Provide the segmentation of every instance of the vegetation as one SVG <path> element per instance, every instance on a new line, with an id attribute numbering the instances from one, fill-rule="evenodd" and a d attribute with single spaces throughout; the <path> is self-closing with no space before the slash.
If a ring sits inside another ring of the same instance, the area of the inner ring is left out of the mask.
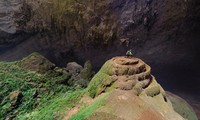
<path id="1" fill-rule="evenodd" d="M 78 110 L 80 111 L 69 119 L 71 120 L 84 120 L 90 116 L 94 113 L 95 113 L 97 109 L 101 106 L 102 106 L 108 95 L 109 94 L 105 94 L 101 96 L 99 96 L 101 97 L 90 105 L 84 107 L 80 110 Z"/>
<path id="2" fill-rule="evenodd" d="M 25 70 L 19 66 L 19 62 L 0 62 L 0 118 L 3 119 L 9 118 L 14 119 L 21 119 L 19 120 L 28 119 L 35 119 L 39 120 L 46 119 L 51 119 L 55 118 L 57 114 L 62 114 L 60 113 L 64 111 L 65 107 L 72 107 L 78 101 L 81 96 L 83 92 L 71 87 L 64 84 L 61 84 L 57 81 L 62 81 L 67 78 L 66 74 L 56 72 L 52 70 L 42 74 L 32 71 Z M 62 109 L 59 108 L 62 106 Z M 53 73 L 53 75 L 49 74 Z"/>
<path id="3" fill-rule="evenodd" d="M 71 87 L 65 84 L 70 79 L 69 75 L 60 68 L 58 68 L 44 57 L 37 53 L 34 53 L 19 61 L 15 62 L 0 62 L 0 98 L 0 118 L 3 119 L 26 120 L 44 120 L 61 119 L 65 116 L 67 107 L 69 109 L 74 107 L 80 100 L 85 93 L 89 91 L 90 95 L 94 97 L 104 91 L 106 88 L 106 85 L 110 84 L 109 75 L 105 74 L 110 71 L 109 63 L 108 61 L 96 76 L 95 76 L 88 89 L 82 90 L 82 88 L 77 88 Z M 89 106 L 83 107 L 78 113 L 78 114 L 72 117 L 71 120 L 81 120 L 81 118 L 86 118 L 94 113 L 102 104 L 106 97 L 106 95 L 102 95 L 99 99 Z M 85 79 L 89 79 L 92 75 L 91 70 L 91 66 L 88 62 L 84 68 L 80 75 Z M 101 78 L 102 80 L 97 79 Z M 105 86 L 102 86 L 103 83 Z"/>
<path id="4" fill-rule="evenodd" d="M 28 120 L 26 119 L 33 120 L 48 120 L 57 119 L 61 119 L 65 116 L 65 112 L 66 108 L 70 108 L 74 107 L 81 98 L 84 93 L 84 91 L 82 90 L 78 90 L 76 91 L 72 91 L 65 93 L 67 94 L 62 94 L 54 96 L 54 98 L 53 98 L 48 101 L 44 102 L 40 108 L 36 109 L 31 112 L 30 113 L 19 116 L 18 119 L 23 120 Z"/>
<path id="5" fill-rule="evenodd" d="M 111 67 L 112 69 L 110 62 L 111 61 L 107 61 L 100 70 L 93 78 L 90 83 L 87 89 L 88 89 L 89 95 L 89 96 L 93 98 L 101 93 L 106 91 L 107 86 L 111 85 L 113 82 L 112 80 L 107 73 L 112 74 L 111 71 L 112 73 Z"/>

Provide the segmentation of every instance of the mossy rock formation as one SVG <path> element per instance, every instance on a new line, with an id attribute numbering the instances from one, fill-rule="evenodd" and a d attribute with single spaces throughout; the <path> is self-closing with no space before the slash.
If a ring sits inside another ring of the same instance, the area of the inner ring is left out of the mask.
<path id="1" fill-rule="evenodd" d="M 174 110 L 174 104 L 172 105 L 171 101 L 166 95 L 166 93 L 159 83 L 158 84 L 155 78 L 151 73 L 151 68 L 140 59 L 136 58 L 128 58 L 123 56 L 121 57 L 115 57 L 107 61 L 100 70 L 93 78 L 90 83 L 87 89 L 88 94 L 94 102 L 86 107 L 81 108 L 81 110 L 76 114 L 72 116 L 72 119 L 80 117 L 80 113 L 89 109 L 87 108 L 95 109 L 90 113 L 86 115 L 82 115 L 83 118 L 89 120 L 98 120 L 101 118 L 105 120 L 112 118 L 126 120 L 182 120 L 192 118 L 196 118 L 195 114 L 190 114 L 194 116 L 186 117 Z M 95 106 L 95 102 L 102 98 L 102 96 L 106 96 L 102 102 L 101 100 L 101 105 L 97 108 L 92 108 Z M 98 117 L 103 115 L 103 117 Z"/>
<path id="2" fill-rule="evenodd" d="M 151 72 L 151 68 L 141 60 L 137 58 L 116 57 L 115 57 L 105 63 L 99 72 L 95 75 L 90 84 L 88 87 L 89 95 L 92 97 L 98 96 L 100 94 L 104 92 L 111 91 L 115 89 L 122 90 L 132 90 L 138 95 L 146 93 L 148 96 L 152 96 L 152 97 L 160 93 L 164 95 L 163 89 L 160 86 L 156 81 L 154 77 L 150 74 Z"/>
<path id="3" fill-rule="evenodd" d="M 34 71 L 40 73 L 44 73 L 55 68 L 56 67 L 55 64 L 54 64 L 47 59 L 43 56 L 40 54 L 36 52 L 35 52 L 31 54 L 20 61 L 19 60 L 19 64 L 18 62 L 19 66 L 26 70 Z"/>

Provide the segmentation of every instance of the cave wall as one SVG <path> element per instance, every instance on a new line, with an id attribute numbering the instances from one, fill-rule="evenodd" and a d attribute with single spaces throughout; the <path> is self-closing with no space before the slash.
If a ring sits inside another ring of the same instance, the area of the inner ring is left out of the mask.
<path id="1" fill-rule="evenodd" d="M 41 53 L 59 66 L 65 66 L 68 61 L 76 61 L 82 64 L 87 60 L 90 59 L 97 70 L 107 59 L 117 55 L 124 55 L 127 50 L 131 48 L 134 52 L 134 55 L 141 58 L 152 66 L 154 74 L 163 74 L 163 76 L 168 76 L 167 73 L 170 72 L 174 73 L 167 79 L 177 79 L 173 76 L 184 74 L 190 71 L 190 76 L 196 76 L 199 72 L 198 67 L 200 66 L 199 61 L 200 50 L 199 46 L 200 30 L 200 0 L 194 0 L 137 0 L 67 0 L 14 0 L 8 1 L 4 0 L 0 2 L 0 60 L 7 61 L 13 61 L 21 58 L 35 51 Z M 176 82 L 169 80 L 171 84 L 179 85 L 182 78 L 181 76 Z M 194 77 L 191 82 L 199 85 L 199 81 Z M 183 81 L 185 85 L 189 82 L 190 77 Z M 177 67 L 181 69 L 179 73 L 175 74 Z"/>

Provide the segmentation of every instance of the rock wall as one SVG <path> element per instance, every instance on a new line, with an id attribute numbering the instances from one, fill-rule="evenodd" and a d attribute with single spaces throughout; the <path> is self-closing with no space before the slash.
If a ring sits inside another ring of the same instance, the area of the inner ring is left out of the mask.
<path id="1" fill-rule="evenodd" d="M 75 0 L 77 1 L 69 0 L 14 0 L 10 1 L 0 1 L 1 10 L 0 19 L 0 60 L 12 61 L 23 57 L 35 51 L 39 52 L 58 65 L 65 66 L 68 61 L 76 61 L 83 64 L 88 58 L 98 70 L 104 61 L 113 56 L 122 55 L 129 49 L 133 49 L 134 55 L 143 59 L 155 67 L 155 69 L 163 71 L 166 66 L 172 66 L 169 71 L 180 67 L 186 70 L 182 72 L 191 71 L 189 68 L 191 68 L 193 72 L 189 76 L 194 76 L 194 72 L 199 72 L 198 68 L 200 64 L 198 64 L 200 52 L 199 48 L 200 26 L 200 4 L 199 0 L 178 0 L 174 1 L 166 0 L 99 0 Z M 196 79 L 192 81 L 196 84 L 199 83 Z"/>
<path id="2" fill-rule="evenodd" d="M 129 1 L 131 0 L 105 0 L 101 1 L 95 0 L 76 1 L 76 2 L 69 0 L 66 1 L 62 0 L 58 1 L 44 0 L 40 1 L 22 0 L 13 0 L 11 1 L 2 1 L 0 4 L 1 8 L 0 25 L 1 34 L 0 39 L 0 43 L 1 55 L 1 60 L 12 60 L 20 58 L 25 55 L 34 51 L 38 51 L 44 54 L 59 64 L 58 61 L 65 61 L 71 56 L 75 59 L 81 58 L 81 60 L 92 59 L 95 54 L 100 55 L 103 51 L 104 57 L 100 56 L 101 59 L 106 59 L 117 54 L 123 54 L 126 50 L 130 48 L 134 50 L 136 55 L 146 59 L 150 62 L 157 60 L 155 63 L 168 63 L 180 62 L 182 58 L 192 61 L 199 54 L 199 50 L 196 45 L 198 42 L 197 40 L 199 36 L 199 3 L 197 0 L 189 1 L 175 0 L 177 1 L 161 0 L 157 1 L 153 0 Z M 95 47 L 101 48 L 96 51 Z M 51 57 L 49 52 L 54 53 Z M 74 55 L 70 55 L 69 53 L 74 53 Z M 99 61 L 94 61 L 92 62 L 96 63 Z"/>

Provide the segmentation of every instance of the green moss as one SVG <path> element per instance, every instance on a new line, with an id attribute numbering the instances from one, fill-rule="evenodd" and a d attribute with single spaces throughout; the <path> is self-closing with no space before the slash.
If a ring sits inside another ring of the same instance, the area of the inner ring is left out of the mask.
<path id="1" fill-rule="evenodd" d="M 100 70 L 100 72 L 105 73 L 109 75 L 113 75 L 113 71 L 112 70 L 113 66 L 112 65 L 112 61 L 110 60 L 108 60 L 102 67 Z"/>
<path id="2" fill-rule="evenodd" d="M 103 92 L 105 92 L 106 88 L 106 84 L 107 86 L 110 82 L 111 84 L 111 80 L 107 74 L 100 72 L 98 73 L 96 73 L 98 74 L 94 76 L 89 85 L 87 89 L 88 89 L 89 95 L 89 96 L 93 98 L 97 95 Z"/>
<path id="3" fill-rule="evenodd" d="M 112 85 L 113 81 L 113 79 L 109 76 L 108 72 L 109 73 L 111 74 L 112 70 L 111 67 L 112 63 L 111 65 L 110 61 L 107 61 L 100 70 L 93 78 L 90 83 L 87 89 L 88 89 L 89 96 L 93 98 L 101 93 L 106 91 L 107 87 Z"/>
<path id="4" fill-rule="evenodd" d="M 96 110 L 104 104 L 104 102 L 106 99 L 108 95 L 109 94 L 105 94 L 103 95 L 93 103 L 91 105 L 83 107 L 76 115 L 72 116 L 69 120 L 84 120 L 89 117 L 96 112 Z"/>

